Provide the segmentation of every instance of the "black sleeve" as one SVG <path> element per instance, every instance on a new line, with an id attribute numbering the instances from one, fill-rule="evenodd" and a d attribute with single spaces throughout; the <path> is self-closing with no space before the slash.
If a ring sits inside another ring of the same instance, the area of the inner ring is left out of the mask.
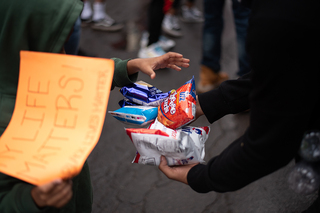
<path id="1" fill-rule="evenodd" d="M 286 165 L 296 156 L 304 132 L 311 129 L 320 129 L 320 81 L 319 54 L 315 54 L 319 49 L 319 26 L 314 24 L 314 19 L 305 20 L 301 19 L 297 22 L 294 14 L 286 16 L 286 19 L 262 19 L 258 12 L 259 17 L 251 20 L 248 35 L 248 51 L 251 58 L 252 75 L 251 80 L 252 88 L 249 96 L 250 110 L 250 125 L 243 136 L 234 141 L 220 154 L 209 161 L 207 165 L 198 164 L 190 170 L 187 177 L 188 183 L 193 190 L 202 193 L 211 191 L 224 192 L 237 190 L 264 176 L 269 174 Z M 224 85 L 218 90 L 202 95 L 200 104 L 205 110 L 206 115 L 212 122 L 225 114 L 239 111 L 230 103 L 237 103 L 223 90 Z M 265 15 L 281 15 L 280 11 L 276 14 L 269 11 Z M 294 1 L 294 3 L 305 4 L 304 1 Z M 273 1 L 274 4 L 280 3 L 285 1 Z M 316 13 L 311 7 L 309 12 Z M 277 4 L 270 8 L 278 8 Z M 268 1 L 262 2 L 269 5 Z M 295 11 L 291 7 L 289 11 Z M 216 103 L 220 100 L 224 103 Z M 207 101 L 211 103 L 203 103 Z"/>
<path id="2" fill-rule="evenodd" d="M 244 6 L 248 8 L 252 8 L 251 7 L 252 0 L 241 0 L 240 3 Z"/>
<path id="3" fill-rule="evenodd" d="M 205 93 L 199 94 L 198 97 L 199 102 L 202 109 L 209 122 L 212 123 L 227 114 L 233 114 L 241 112 L 249 109 L 249 95 L 252 89 L 251 77 L 251 73 L 249 73 L 236 80 L 229 80 L 222 83 L 218 88 Z"/>

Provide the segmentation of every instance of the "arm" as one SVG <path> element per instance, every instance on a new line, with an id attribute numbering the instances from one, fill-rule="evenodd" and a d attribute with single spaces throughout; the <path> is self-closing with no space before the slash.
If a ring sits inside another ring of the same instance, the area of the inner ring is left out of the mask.
<path id="1" fill-rule="evenodd" d="M 196 119 L 204 114 L 207 118 L 210 123 L 212 123 L 225 115 L 240 112 L 249 109 L 249 95 L 251 91 L 252 87 L 251 78 L 251 73 L 249 73 L 236 80 L 229 80 L 222 83 L 219 88 L 212 90 L 208 92 L 197 95 L 196 114 Z M 161 157 L 159 169 L 166 174 L 168 178 L 179 181 L 186 184 L 191 181 L 187 179 L 189 170 L 195 166 L 199 167 L 203 166 L 199 164 L 195 164 L 177 167 L 168 167 L 165 157 Z"/>
<path id="2" fill-rule="evenodd" d="M 313 49 L 318 49 L 311 44 L 316 41 L 318 34 L 307 39 L 303 34 L 293 34 L 297 26 L 307 31 L 308 27 L 289 22 L 279 23 L 280 20 L 264 22 L 260 20 L 255 27 L 260 29 L 249 34 L 249 50 L 253 67 L 252 80 L 252 89 L 249 96 L 250 110 L 250 125 L 244 135 L 233 142 L 219 155 L 211 159 L 207 165 L 198 164 L 191 167 L 168 167 L 164 161 L 159 167 L 169 178 L 189 184 L 192 189 L 203 194 L 210 191 L 224 192 L 237 190 L 275 171 L 288 164 L 296 156 L 304 132 L 311 129 L 320 129 L 320 86 L 318 82 L 319 77 L 319 64 L 317 64 L 317 56 L 311 53 Z M 201 106 L 209 120 L 213 121 L 226 114 L 239 111 L 239 108 L 230 108 L 228 102 L 222 104 L 225 108 L 218 106 L 211 106 L 212 111 L 218 110 L 218 112 L 212 112 L 213 116 L 207 112 L 203 106 L 199 95 Z M 267 32 L 275 32 L 271 39 L 266 38 Z M 217 95 L 220 100 L 226 100 L 222 92 Z M 289 39 L 284 39 L 289 35 L 293 36 Z M 296 41 L 305 41 L 307 44 Z M 282 37 L 278 36 L 281 31 Z"/>
<path id="3" fill-rule="evenodd" d="M 249 95 L 252 89 L 251 77 L 251 73 L 249 73 L 236 80 L 229 80 L 222 83 L 218 88 L 205 93 L 203 93 L 198 95 L 198 103 L 203 112 L 210 123 L 212 123 L 215 121 L 228 114 L 234 114 L 250 109 L 249 100 Z"/>
<path id="4" fill-rule="evenodd" d="M 124 60 L 113 58 L 115 62 L 115 68 L 112 86 L 112 89 L 117 86 L 118 87 L 122 87 L 131 83 L 135 82 L 138 76 L 138 72 L 140 71 L 150 76 L 151 79 L 154 79 L 156 75 L 154 71 L 159 69 L 166 68 L 170 68 L 179 71 L 182 69 L 178 66 L 185 67 L 189 67 L 189 59 L 185 59 L 182 55 L 177 53 L 169 52 L 159 57 L 149 58 L 144 59 L 138 58 L 130 60 Z"/>
<path id="5" fill-rule="evenodd" d="M 265 85 L 259 84 L 249 101 L 252 105 L 250 113 L 250 126 L 243 136 L 237 139 L 230 145 L 219 155 L 211 159 L 207 165 L 197 164 L 178 167 L 168 167 L 165 158 L 163 158 L 159 168 L 168 178 L 187 184 L 194 190 L 200 193 L 205 193 L 211 191 L 224 192 L 237 190 L 264 176 L 269 174 L 286 165 L 294 158 L 299 148 L 303 132 L 309 129 L 320 129 L 319 113 L 320 103 L 319 85 L 314 82 L 307 87 L 296 89 L 292 89 L 292 82 L 297 82 L 299 77 L 295 79 L 285 80 L 291 84 L 281 85 L 290 89 L 290 95 L 277 91 L 276 87 L 270 93 L 266 94 L 260 89 Z M 221 117 L 233 110 L 227 110 L 223 113 L 217 113 Z M 281 106 L 277 105 L 274 101 L 283 99 Z M 255 82 L 259 82 L 268 77 L 263 75 Z M 313 72 L 314 78 L 317 72 Z"/>

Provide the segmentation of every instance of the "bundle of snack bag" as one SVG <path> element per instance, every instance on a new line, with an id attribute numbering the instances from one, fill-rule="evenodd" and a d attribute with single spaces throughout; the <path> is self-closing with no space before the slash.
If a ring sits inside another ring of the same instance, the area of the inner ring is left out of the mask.
<path id="1" fill-rule="evenodd" d="M 133 163 L 136 163 L 150 165 L 160 165 L 160 156 L 164 155 L 168 161 L 168 165 L 182 165 L 203 162 L 205 151 L 204 146 L 210 131 L 210 127 L 194 127 L 188 126 L 175 130 L 166 127 L 156 119 L 155 122 L 150 125 L 148 129 L 139 129 L 127 128 L 126 132 L 130 138 L 137 150 Z"/>
<path id="2" fill-rule="evenodd" d="M 203 162 L 205 154 L 204 145 L 210 131 L 210 127 L 199 127 L 185 126 L 195 119 L 196 109 L 196 102 L 195 83 L 194 77 L 176 90 L 166 93 L 144 82 L 139 82 L 120 89 L 125 98 L 120 103 L 121 109 L 108 112 L 120 121 L 141 126 L 152 122 L 148 128 L 127 128 L 126 131 L 137 151 L 136 155 L 133 161 L 135 163 L 150 165 L 160 165 L 160 156 L 163 155 L 167 158 L 168 165 L 182 165 Z"/>
<path id="3" fill-rule="evenodd" d="M 112 116 L 118 120 L 126 124 L 130 124 L 140 126 L 144 126 L 150 123 L 156 119 L 158 112 L 157 107 L 169 94 L 169 92 L 165 93 L 153 86 L 143 81 L 140 81 L 124 87 L 119 91 L 124 95 L 124 99 L 119 102 L 121 108 L 114 111 L 108 111 Z"/>
<path id="4" fill-rule="evenodd" d="M 195 83 L 194 77 L 188 81 L 182 86 L 175 91 L 171 91 L 170 95 L 159 105 L 158 110 L 158 114 L 157 119 L 164 125 L 172 129 L 176 129 L 187 124 L 191 122 L 195 119 L 196 113 L 196 98 Z"/>

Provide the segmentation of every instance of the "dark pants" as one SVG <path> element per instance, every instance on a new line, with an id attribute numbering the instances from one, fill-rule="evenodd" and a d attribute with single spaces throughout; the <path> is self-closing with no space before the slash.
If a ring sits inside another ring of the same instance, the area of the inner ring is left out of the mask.
<path id="1" fill-rule="evenodd" d="M 206 66 L 210 68 L 216 72 L 220 72 L 221 44 L 221 37 L 223 29 L 223 11 L 225 0 L 204 0 L 204 13 L 205 21 L 204 25 L 203 30 L 202 59 L 201 64 Z M 237 38 L 238 59 L 239 65 L 239 70 L 237 73 L 238 76 L 242 76 L 250 71 L 249 60 L 246 51 L 246 37 L 248 25 L 248 21 L 250 13 L 249 9 L 244 7 L 236 0 L 232 0 L 232 7 L 236 30 Z"/>
<path id="2" fill-rule="evenodd" d="M 148 46 L 158 41 L 161 34 L 162 27 L 162 23 L 164 16 L 163 8 L 164 4 L 164 0 L 152 0 L 149 6 L 148 20 L 148 24 L 149 40 Z"/>

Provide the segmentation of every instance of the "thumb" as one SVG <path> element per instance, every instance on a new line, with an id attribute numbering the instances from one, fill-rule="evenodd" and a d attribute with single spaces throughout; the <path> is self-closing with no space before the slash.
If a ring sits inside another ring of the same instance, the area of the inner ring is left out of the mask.
<path id="1" fill-rule="evenodd" d="M 156 75 L 154 71 L 151 66 L 147 65 L 143 67 L 143 70 L 141 67 L 140 71 L 145 74 L 149 76 L 150 76 L 151 79 L 154 79 Z"/>
<path id="2" fill-rule="evenodd" d="M 170 169 L 170 167 L 168 166 L 166 158 L 162 155 L 161 154 L 159 167 L 160 171 L 162 171 L 166 176 L 167 174 Z"/>
<path id="3" fill-rule="evenodd" d="M 53 190 L 54 187 L 62 182 L 62 180 L 61 179 L 57 179 L 53 181 L 42 185 L 37 187 L 39 188 L 39 190 L 44 193 L 48 193 L 52 190 Z"/>
<path id="4" fill-rule="evenodd" d="M 149 68 L 151 69 L 148 69 L 146 74 L 148 74 L 152 80 L 153 79 L 154 79 L 156 75 L 153 69 Z"/>

